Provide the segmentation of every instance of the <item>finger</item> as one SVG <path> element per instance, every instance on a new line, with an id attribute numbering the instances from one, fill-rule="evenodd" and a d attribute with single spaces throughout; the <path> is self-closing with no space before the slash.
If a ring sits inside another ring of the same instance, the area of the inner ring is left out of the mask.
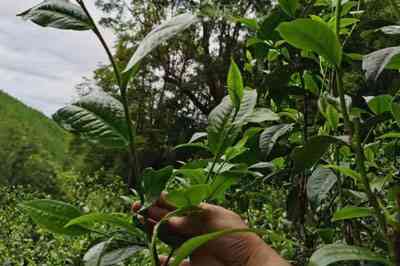
<path id="1" fill-rule="evenodd" d="M 151 206 L 147 211 L 148 218 L 153 219 L 151 220 L 159 221 L 167 215 L 170 211 L 166 209 L 158 207 L 159 206 Z"/>
<path id="2" fill-rule="evenodd" d="M 138 202 L 134 202 L 131 207 L 131 209 L 133 213 L 137 213 L 141 208 L 141 206 L 140 202 L 136 201 Z"/>
<path id="3" fill-rule="evenodd" d="M 173 211 L 177 209 L 167 201 L 166 197 L 167 193 L 166 192 L 162 192 L 159 199 L 156 201 L 155 205 L 162 208 L 166 209 L 170 211 Z"/>
<path id="4" fill-rule="evenodd" d="M 168 257 L 166 256 L 160 256 L 159 258 L 161 266 L 168 266 L 167 263 Z M 191 266 L 190 262 L 189 261 L 185 261 L 181 263 L 180 266 Z M 171 259 L 170 262 L 173 262 L 173 259 Z"/>

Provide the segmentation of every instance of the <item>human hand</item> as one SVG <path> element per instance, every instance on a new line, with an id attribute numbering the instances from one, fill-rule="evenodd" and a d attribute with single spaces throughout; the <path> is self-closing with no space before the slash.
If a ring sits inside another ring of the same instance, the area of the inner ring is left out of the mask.
<path id="1" fill-rule="evenodd" d="M 190 262 L 186 261 L 180 266 L 289 266 L 273 249 L 266 245 L 264 241 L 255 234 L 251 233 L 239 233 L 221 237 L 211 241 L 199 248 L 191 255 Z M 167 224 L 167 231 L 183 238 L 188 238 L 220 230 L 229 229 L 238 229 L 247 228 L 245 222 L 235 213 L 219 206 L 208 204 L 200 204 L 202 211 L 187 217 L 174 217 L 170 219 Z M 147 222 L 152 228 L 156 224 L 166 215 L 176 209 L 165 201 L 165 195 L 162 195 L 160 199 L 152 206 L 147 210 L 148 218 Z M 136 203 L 131 207 L 135 213 L 140 209 L 140 204 Z M 165 265 L 167 259 L 164 257 L 159 258 L 163 266 Z"/>

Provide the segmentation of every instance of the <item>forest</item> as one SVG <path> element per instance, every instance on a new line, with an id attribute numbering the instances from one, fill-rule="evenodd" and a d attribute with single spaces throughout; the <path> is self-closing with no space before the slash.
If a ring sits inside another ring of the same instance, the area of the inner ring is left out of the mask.
<path id="1" fill-rule="evenodd" d="M 124 265 L 162 266 L 197 265 L 184 263 L 199 249 L 221 238 L 242 234 L 256 234 L 293 266 L 359 265 L 366 266 L 400 265 L 400 1 L 394 0 L 96 0 L 96 8 L 102 12 L 101 21 L 95 21 L 85 0 L 38 0 L 36 5 L 17 15 L 32 27 L 57 29 L 67 35 L 74 31 L 92 31 L 109 60 L 93 71 L 93 78 L 84 77 L 76 87 L 79 98 L 59 110 L 50 119 L 0 90 L 0 266 L 27 265 L 83 265 L 87 266 Z M 172 219 L 200 215 L 204 203 L 219 205 L 238 214 L 249 228 L 224 228 L 183 239 L 167 228 Z M 159 203 L 161 195 L 173 210 L 149 227 L 149 210 Z M 102 32 L 106 28 L 115 35 L 115 43 L 107 43 Z M 133 202 L 140 202 L 140 211 L 132 213 Z M 158 255 L 168 255 L 167 261 L 161 261 Z"/>

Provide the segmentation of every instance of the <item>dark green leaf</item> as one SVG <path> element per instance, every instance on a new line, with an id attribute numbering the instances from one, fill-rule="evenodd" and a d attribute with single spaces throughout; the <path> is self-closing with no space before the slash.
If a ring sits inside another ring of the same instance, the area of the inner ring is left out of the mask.
<path id="1" fill-rule="evenodd" d="M 209 200 L 219 200 L 223 199 L 225 193 L 232 185 L 236 184 L 238 180 L 238 176 L 232 175 L 227 174 L 225 175 L 218 175 L 213 182 L 211 186 L 211 192 L 209 198 Z"/>
<path id="2" fill-rule="evenodd" d="M 169 166 L 159 170 L 155 170 L 151 168 L 148 168 L 144 170 L 142 178 L 144 191 L 147 202 L 151 204 L 160 197 L 161 193 L 165 188 L 168 182 L 171 177 L 173 172 L 173 166 Z"/>
<path id="3" fill-rule="evenodd" d="M 174 17 L 158 26 L 151 31 L 143 40 L 139 45 L 135 53 L 130 60 L 124 72 L 126 72 L 130 70 L 134 67 L 145 57 L 161 44 L 166 41 L 170 39 L 183 31 L 188 28 L 195 23 L 200 21 L 198 17 L 194 15 L 189 13 L 185 13 Z"/>
<path id="4" fill-rule="evenodd" d="M 91 21 L 85 13 L 79 6 L 74 4 L 69 1 L 65 0 L 46 0 L 23 13 L 17 14 L 26 20 L 30 20 L 35 23 L 41 26 L 46 27 L 51 27 L 66 30 L 90 30 L 92 27 Z"/>
<path id="5" fill-rule="evenodd" d="M 312 138 L 302 147 L 297 147 L 293 152 L 291 157 L 292 157 L 294 164 L 294 171 L 299 172 L 310 168 L 317 163 L 329 148 L 331 144 L 346 144 L 344 141 L 338 138 L 329 136 L 317 136 Z"/>
<path id="6" fill-rule="evenodd" d="M 237 126 L 242 126 L 254 112 L 256 104 L 257 104 L 257 91 L 255 90 L 245 90 L 242 98 L 240 104 L 239 110 L 236 115 L 234 122 Z"/>
<path id="7" fill-rule="evenodd" d="M 326 266 L 337 262 L 348 261 L 371 261 L 384 263 L 386 265 L 390 265 L 389 261 L 385 258 L 381 256 L 376 254 L 369 250 L 365 248 L 340 244 L 333 244 L 331 245 L 327 245 L 320 249 L 315 252 L 312 256 L 308 265 L 309 266 Z"/>
<path id="8" fill-rule="evenodd" d="M 269 155 L 278 139 L 292 130 L 294 126 L 294 124 L 281 124 L 279 125 L 272 126 L 268 128 L 267 128 L 262 132 L 260 136 L 259 143 L 260 148 L 266 155 L 267 156 Z"/>
<path id="9" fill-rule="evenodd" d="M 97 142 L 106 146 L 117 147 L 126 147 L 128 144 L 129 135 L 125 118 L 123 106 L 119 101 L 102 91 L 98 90 L 88 95 L 83 97 L 78 101 L 73 104 L 63 108 L 53 115 L 53 119 L 62 127 L 66 130 L 88 139 L 93 142 Z"/>
<path id="10" fill-rule="evenodd" d="M 230 230 L 225 230 L 212 233 L 192 238 L 187 241 L 178 249 L 174 252 L 174 259 L 171 265 L 172 266 L 179 266 L 183 260 L 193 253 L 196 249 L 207 243 L 220 237 L 236 233 L 249 232 L 254 232 L 254 230 L 248 229 L 228 229 Z"/>
<path id="11" fill-rule="evenodd" d="M 332 221 L 337 221 L 350 219 L 361 218 L 372 216 L 375 214 L 371 208 L 355 207 L 347 207 L 336 211 L 333 216 Z"/>
<path id="12" fill-rule="evenodd" d="M 357 172 L 349 168 L 344 167 L 335 165 L 325 165 L 324 167 L 330 168 L 337 171 L 341 174 L 345 176 L 352 177 L 354 180 L 359 181 L 361 180 L 361 175 Z"/>
<path id="13" fill-rule="evenodd" d="M 243 96 L 244 91 L 243 93 L 244 88 L 243 79 L 239 68 L 236 64 L 234 60 L 232 58 L 231 63 L 231 64 L 228 75 L 227 82 L 228 89 L 229 95 L 236 109 L 239 109 L 240 107 L 241 100 Z"/>
<path id="14" fill-rule="evenodd" d="M 392 114 L 396 121 L 399 126 L 400 126 L 400 104 L 393 102 L 391 106 L 391 110 Z"/>
<path id="15" fill-rule="evenodd" d="M 31 201 L 25 202 L 20 205 L 30 216 L 37 224 L 53 232 L 61 234 L 74 235 L 79 235 L 87 232 L 87 230 L 82 227 L 78 226 L 72 226 L 65 229 L 65 225 L 71 220 L 82 215 L 79 209 L 69 204 L 62 202 L 51 200 L 35 200 Z"/>
<path id="16" fill-rule="evenodd" d="M 313 173 L 309 179 L 307 185 L 307 194 L 309 199 L 313 202 L 319 204 L 324 199 L 325 199 L 330 191 L 337 182 L 337 178 L 333 171 L 329 169 L 321 167 L 318 167 Z"/>
<path id="17" fill-rule="evenodd" d="M 363 70 L 366 71 L 366 75 L 367 79 L 371 79 L 375 81 L 379 78 L 380 74 L 382 73 L 386 66 L 390 64 L 391 62 L 395 57 L 395 56 L 400 54 L 400 47 L 391 47 L 383 49 L 382 49 L 369 54 L 365 56 L 364 55 L 362 66 Z"/>
<path id="18" fill-rule="evenodd" d="M 297 0 L 279 0 L 279 4 L 283 11 L 288 15 L 292 17 L 295 17 L 295 13 L 299 5 L 299 1 Z"/>
<path id="19" fill-rule="evenodd" d="M 309 50 L 315 52 L 326 59 L 330 64 L 337 66 L 341 65 L 342 55 L 342 49 L 338 38 L 331 28 L 326 24 L 322 22 L 309 19 L 298 19 L 291 22 L 285 22 L 280 24 L 278 31 L 285 40 L 292 45 L 300 49 Z"/>

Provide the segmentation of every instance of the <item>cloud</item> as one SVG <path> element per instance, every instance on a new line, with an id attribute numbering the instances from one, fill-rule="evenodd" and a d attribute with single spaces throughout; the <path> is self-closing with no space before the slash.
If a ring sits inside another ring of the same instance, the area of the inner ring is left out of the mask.
<path id="1" fill-rule="evenodd" d="M 27 21 L 23 21 L 14 15 L 35 5 L 41 1 L 25 0 L 15 0 L 13 1 L 1 1 L 0 6 L 0 89 L 5 91 L 31 106 L 49 115 L 76 97 L 75 86 L 81 82 L 83 76 L 91 76 L 96 67 L 107 62 L 107 58 L 98 41 L 91 32 L 84 32 L 62 31 L 56 29 L 44 28 Z M 93 10 L 94 18 L 98 19 L 102 16 L 94 7 L 92 1 L 88 1 L 90 10 Z M 105 39 L 112 45 L 113 38 L 110 32 L 105 31 Z"/>

